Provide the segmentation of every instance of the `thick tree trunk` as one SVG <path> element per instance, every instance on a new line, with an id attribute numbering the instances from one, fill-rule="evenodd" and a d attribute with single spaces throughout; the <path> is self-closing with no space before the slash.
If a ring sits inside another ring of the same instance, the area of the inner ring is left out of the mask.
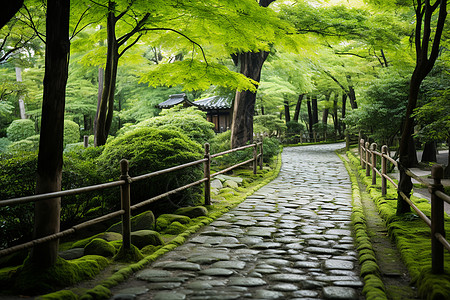
<path id="1" fill-rule="evenodd" d="M 322 116 L 322 122 L 323 124 L 327 124 L 329 112 L 329 108 L 325 108 L 323 111 Z"/>
<path id="2" fill-rule="evenodd" d="M 119 47 L 117 42 L 115 30 L 116 18 L 114 14 L 114 9 L 115 3 L 110 1 L 110 9 L 107 20 L 107 46 L 108 50 L 107 55 L 107 60 L 105 68 L 104 83 L 99 111 L 97 113 L 97 124 L 94 136 L 94 145 L 99 146 L 104 145 L 106 142 L 112 121 L 114 108 L 114 101 L 118 63 L 119 58 L 118 49 Z"/>
<path id="3" fill-rule="evenodd" d="M 436 162 L 437 160 L 437 150 L 436 143 L 434 140 L 433 142 L 429 142 L 425 143 L 423 152 L 421 160 L 421 162 Z"/>
<path id="4" fill-rule="evenodd" d="M 300 114 L 301 106 L 304 95 L 305 94 L 300 94 L 298 97 L 298 98 L 294 114 L 293 121 L 298 123 Z"/>
<path id="5" fill-rule="evenodd" d="M 22 6 L 24 1 L 22 0 L 17 0 L 13 1 L 4 1 L 2 4 L 2 8 L 0 11 L 0 29 L 19 11 Z"/>
<path id="6" fill-rule="evenodd" d="M 284 106 L 285 118 L 285 122 L 287 123 L 291 121 L 290 116 L 290 111 L 289 102 L 288 100 L 284 100 Z"/>
<path id="7" fill-rule="evenodd" d="M 231 135 L 231 147 L 233 148 L 245 145 L 249 141 L 253 141 L 253 120 L 256 97 L 256 93 L 247 91 L 236 92 L 233 108 Z M 267 52 L 258 52 L 256 53 L 250 52 L 240 53 L 238 57 L 240 65 L 240 73 L 258 82 L 260 81 L 261 71 L 263 65 L 269 53 Z"/>
<path id="8" fill-rule="evenodd" d="M 69 38 L 69 24 L 70 0 L 47 0 L 45 71 L 40 141 L 38 160 L 36 194 L 60 191 L 63 159 L 63 133 L 66 83 L 68 78 Z M 60 198 L 54 198 L 36 202 L 35 209 L 34 239 L 60 232 Z M 41 267 L 48 267 L 55 264 L 58 253 L 58 240 L 34 246 L 31 255 L 31 263 Z"/>
<path id="9" fill-rule="evenodd" d="M 254 110 L 256 98 L 256 94 L 249 91 L 236 92 L 235 100 L 233 104 L 233 111 L 231 131 L 231 147 L 234 148 L 244 145 L 249 141 L 253 140 L 253 122 Z M 261 71 L 263 65 L 269 54 L 270 53 L 262 51 L 260 52 L 253 52 L 239 53 L 238 55 L 234 55 L 234 60 L 237 59 L 240 64 L 240 73 L 258 82 L 260 81 Z M 267 7 L 276 0 L 260 0 L 258 4 L 262 7 Z"/>

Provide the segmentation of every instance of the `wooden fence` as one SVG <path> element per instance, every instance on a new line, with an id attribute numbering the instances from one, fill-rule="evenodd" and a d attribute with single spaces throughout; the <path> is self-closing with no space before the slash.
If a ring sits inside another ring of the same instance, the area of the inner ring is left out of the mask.
<path id="1" fill-rule="evenodd" d="M 0 207 L 22 204 L 66 196 L 107 189 L 110 188 L 120 186 L 121 209 L 99 217 L 76 225 L 66 230 L 16 246 L 0 250 L 0 257 L 22 250 L 31 248 L 36 245 L 58 239 L 74 233 L 89 226 L 103 222 L 122 215 L 122 222 L 123 244 L 124 249 L 130 249 L 131 243 L 131 211 L 162 199 L 172 194 L 177 193 L 190 187 L 204 183 L 204 201 L 206 206 L 211 204 L 210 186 L 211 178 L 252 162 L 253 164 L 253 173 L 256 174 L 258 163 L 261 170 L 262 169 L 263 161 L 263 146 L 262 141 L 252 144 L 236 148 L 216 154 L 210 154 L 210 147 L 208 143 L 205 144 L 204 158 L 199 160 L 158 171 L 134 177 L 130 177 L 128 173 L 129 167 L 128 161 L 124 159 L 120 161 L 120 166 L 121 174 L 119 180 L 112 182 L 63 191 L 5 200 L 0 200 Z M 131 185 L 135 182 L 182 169 L 200 164 L 204 164 L 204 175 L 202 179 L 177 188 L 143 201 L 131 206 L 130 195 Z M 235 152 L 244 150 L 249 148 L 253 148 L 253 156 L 252 158 L 212 174 L 210 168 L 212 159 L 221 156 Z"/>
<path id="2" fill-rule="evenodd" d="M 404 169 L 407 175 L 421 183 L 427 186 L 431 196 L 431 219 L 426 216 L 402 191 L 398 190 L 398 185 L 387 174 L 387 166 L 388 161 L 398 168 L 398 162 L 392 159 L 389 155 L 388 147 L 385 144 L 381 149 L 381 153 L 377 151 L 377 143 L 370 144 L 361 139 L 359 150 L 361 167 L 366 170 L 366 176 L 372 176 L 372 185 L 376 184 L 377 175 L 381 177 L 381 183 L 382 195 L 385 196 L 387 189 L 387 181 L 391 182 L 401 196 L 414 210 L 418 215 L 431 229 L 432 270 L 436 274 L 442 274 L 444 271 L 444 248 L 450 252 L 450 243 L 445 239 L 444 218 L 444 201 L 450 204 L 450 197 L 443 192 L 443 186 L 441 183 L 444 174 L 443 167 L 437 164 L 433 165 L 431 173 L 433 180 L 432 184 L 428 183 L 408 169 Z M 377 157 L 381 158 L 381 170 L 377 170 Z"/>

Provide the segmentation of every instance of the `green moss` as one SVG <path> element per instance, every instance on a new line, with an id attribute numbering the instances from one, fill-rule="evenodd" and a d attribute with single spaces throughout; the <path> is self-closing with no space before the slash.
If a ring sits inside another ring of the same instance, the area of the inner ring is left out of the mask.
<path id="1" fill-rule="evenodd" d="M 114 256 L 116 252 L 116 248 L 112 245 L 103 239 L 95 238 L 84 247 L 85 254 L 88 255 L 98 255 L 106 257 L 110 257 Z"/>
<path id="2" fill-rule="evenodd" d="M 168 227 L 171 223 L 176 221 L 182 224 L 188 224 L 191 220 L 189 217 L 180 215 L 172 214 L 162 214 L 157 218 L 156 223 L 156 227 L 157 231 L 162 231 Z"/>
<path id="3" fill-rule="evenodd" d="M 77 260 L 67 261 L 59 257 L 55 265 L 45 269 L 39 266 L 32 264 L 28 258 L 23 265 L 14 278 L 15 282 L 14 289 L 28 295 L 44 294 L 50 292 L 72 285 L 86 279 L 94 277 L 97 274 L 108 265 L 108 261 L 104 258 L 100 256 L 85 256 Z"/>
<path id="4" fill-rule="evenodd" d="M 112 295 L 111 291 L 105 287 L 100 285 L 99 285 L 88 291 L 78 299 L 83 300 L 94 300 L 109 299 Z"/>
<path id="5" fill-rule="evenodd" d="M 384 285 L 382 281 L 378 276 L 372 274 L 364 277 L 364 280 L 365 284 L 363 290 L 364 295 L 365 293 L 365 298 L 368 300 L 378 300 L 389 299 L 387 298 L 385 290 Z"/>
<path id="6" fill-rule="evenodd" d="M 208 211 L 205 207 L 201 206 L 197 206 L 193 207 L 182 207 L 178 209 L 174 212 L 174 214 L 186 216 L 190 218 L 194 218 L 203 216 L 207 216 L 208 212 Z"/>
<path id="7" fill-rule="evenodd" d="M 78 298 L 78 296 L 73 292 L 69 290 L 62 290 L 57 292 L 56 292 L 40 296 L 35 299 L 40 300 L 62 300 L 60 299 L 67 300 L 77 300 Z"/>
<path id="8" fill-rule="evenodd" d="M 140 252 L 138 248 L 133 245 L 132 244 L 129 250 L 125 250 L 123 246 L 119 249 L 118 253 L 114 256 L 114 261 L 127 262 L 135 262 L 140 260 L 144 258 L 143 254 Z"/>
<path id="9" fill-rule="evenodd" d="M 175 234 L 179 234 L 185 231 L 187 227 L 187 226 L 182 224 L 177 221 L 176 221 L 174 222 L 173 222 L 166 228 L 165 233 L 177 235 Z"/>
<path id="10" fill-rule="evenodd" d="M 165 244 L 161 236 L 158 232 L 149 230 L 140 230 L 131 233 L 131 243 L 140 249 L 148 245 L 154 245 L 156 246 Z"/>

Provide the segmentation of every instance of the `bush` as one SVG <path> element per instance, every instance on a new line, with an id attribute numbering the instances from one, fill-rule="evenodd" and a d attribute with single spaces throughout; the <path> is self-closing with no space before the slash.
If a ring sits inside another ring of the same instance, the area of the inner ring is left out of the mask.
<path id="1" fill-rule="evenodd" d="M 257 115 L 259 116 L 254 116 L 254 132 L 259 135 L 265 135 L 270 137 L 274 136 L 278 136 L 286 130 L 286 126 L 282 120 L 280 120 L 278 116 L 274 115 Z"/>
<path id="2" fill-rule="evenodd" d="M 274 157 L 279 154 L 280 148 L 280 143 L 278 139 L 274 137 L 270 138 L 264 138 L 263 143 L 263 161 L 266 163 L 271 162 Z"/>
<path id="3" fill-rule="evenodd" d="M 122 158 L 129 160 L 129 172 L 130 176 L 135 176 L 144 174 L 201 159 L 203 155 L 203 149 L 199 144 L 192 141 L 185 135 L 179 132 L 173 130 L 150 128 L 152 127 L 142 127 L 126 133 L 114 139 L 109 140 L 98 160 L 100 168 L 100 172 L 104 174 L 111 180 L 116 180 L 120 177 L 119 163 Z M 134 183 L 131 189 L 131 197 L 133 204 L 175 188 L 200 179 L 202 175 L 202 170 L 201 165 L 199 165 Z M 195 204 L 195 193 L 200 191 L 198 186 L 187 192 L 185 191 L 174 197 L 169 198 L 176 204 L 184 203 L 183 205 Z"/>
<path id="4" fill-rule="evenodd" d="M 182 106 L 177 106 L 170 109 L 162 111 L 158 117 L 154 117 L 141 122 L 134 126 L 127 126 L 125 130 L 132 130 L 135 128 L 151 127 L 161 129 L 167 129 L 180 131 L 188 136 L 188 137 L 202 145 L 214 137 L 214 124 L 206 120 L 206 113 L 203 112 L 194 107 L 183 108 Z"/>
<path id="5" fill-rule="evenodd" d="M 7 136 L 10 141 L 14 142 L 25 139 L 36 134 L 34 122 L 30 119 L 17 119 L 19 120 L 14 120 L 9 126 L 7 129 Z"/>
<path id="6" fill-rule="evenodd" d="M 286 133 L 286 139 L 285 143 L 290 144 L 295 144 L 300 142 L 300 136 L 305 129 L 305 126 L 301 123 L 300 123 L 292 121 L 286 123 L 287 128 Z"/>
<path id="7" fill-rule="evenodd" d="M 68 144 L 76 143 L 80 141 L 80 129 L 78 124 L 70 120 L 64 120 L 64 147 Z"/>
<path id="8" fill-rule="evenodd" d="M 334 126 L 333 126 L 329 124 L 321 123 L 317 123 L 313 125 L 313 130 L 324 140 L 330 139 L 331 138 L 335 138 Z"/>
<path id="9" fill-rule="evenodd" d="M 0 153 L 6 151 L 8 146 L 12 143 L 11 142 L 8 138 L 0 138 Z"/>
<path id="10" fill-rule="evenodd" d="M 21 152 L 13 154 L 12 153 L 0 155 L 0 200 L 34 195 L 36 183 L 37 157 L 37 152 Z M 33 203 L 10 206 L 0 208 L 0 247 L 9 246 L 22 238 L 28 238 L 32 235 L 33 221 Z M 64 228 L 88 216 L 93 217 L 104 213 L 106 209 L 105 204 L 102 200 L 105 192 L 97 192 L 93 193 L 84 193 L 79 195 L 63 197 L 61 211 L 61 218 L 62 222 L 61 227 Z M 93 159 L 89 159 L 87 155 L 79 155 L 78 157 L 74 156 L 65 156 L 64 161 L 62 177 L 62 189 L 66 190 L 100 183 L 99 173 Z"/>
<path id="11" fill-rule="evenodd" d="M 35 180 L 37 165 L 37 153 L 21 153 L 21 155 L 14 156 L 5 154 L 0 156 L 0 200 L 33 195 L 35 190 Z M 19 205 L 0 207 L 0 247 L 10 246 L 13 241 L 19 240 L 23 237 L 31 237 L 33 225 L 32 221 L 33 217 L 33 203 Z"/>
<path id="12" fill-rule="evenodd" d="M 25 139 L 11 143 L 6 150 L 10 152 L 24 152 L 22 151 L 29 152 L 34 152 L 38 150 L 40 137 L 39 135 L 34 135 Z"/>

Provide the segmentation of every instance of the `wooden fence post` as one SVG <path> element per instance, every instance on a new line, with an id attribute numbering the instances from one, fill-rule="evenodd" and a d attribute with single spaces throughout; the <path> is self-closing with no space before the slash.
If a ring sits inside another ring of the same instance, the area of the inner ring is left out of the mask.
<path id="1" fill-rule="evenodd" d="M 436 233 L 440 233 L 441 235 L 445 237 L 444 220 L 444 208 L 443 199 L 441 199 L 434 193 L 438 190 L 443 192 L 443 185 L 441 184 L 441 180 L 443 177 L 444 171 L 442 166 L 435 164 L 432 168 L 431 175 L 434 180 L 433 184 L 430 185 L 429 190 L 431 194 L 431 232 L 432 264 L 432 273 L 437 274 L 442 274 L 444 271 L 444 248 L 440 241 L 436 238 Z"/>
<path id="2" fill-rule="evenodd" d="M 374 153 L 377 149 L 377 145 L 376 143 L 372 143 L 371 145 L 371 149 L 372 167 L 372 185 L 376 185 L 376 180 L 377 172 L 376 174 L 377 159 L 377 155 Z"/>
<path id="3" fill-rule="evenodd" d="M 258 165 L 257 158 L 258 158 L 257 153 L 257 144 L 256 141 L 253 147 L 253 174 L 257 174 L 257 163 Z"/>
<path id="4" fill-rule="evenodd" d="M 83 144 L 86 149 L 89 145 L 89 137 L 88 135 L 84 135 L 83 138 Z"/>
<path id="5" fill-rule="evenodd" d="M 204 176 L 207 180 L 205 182 L 204 189 L 205 205 L 211 205 L 211 201 L 210 182 L 211 182 L 210 169 L 211 158 L 210 151 L 210 147 L 209 143 L 205 143 L 204 148 L 205 148 L 205 152 L 204 156 L 207 160 L 204 164 Z"/>
<path id="6" fill-rule="evenodd" d="M 365 145 L 365 149 L 366 153 L 365 151 L 366 157 L 365 156 L 366 164 L 366 176 L 369 176 L 370 174 L 369 162 L 370 154 L 370 148 L 369 150 L 370 145 L 369 142 L 366 142 Z"/>
<path id="7" fill-rule="evenodd" d="M 125 180 L 125 184 L 121 185 L 120 189 L 121 193 L 121 207 L 125 212 L 122 216 L 122 221 L 123 249 L 128 251 L 131 247 L 131 223 L 130 219 L 131 215 L 130 211 L 130 187 L 131 179 L 128 173 L 129 169 L 129 162 L 125 159 L 120 160 L 120 165 L 121 173 L 120 180 Z"/>
<path id="8" fill-rule="evenodd" d="M 387 145 L 383 145 L 381 151 L 382 151 L 381 166 L 381 171 L 382 175 L 381 182 L 382 192 L 382 196 L 386 196 L 387 192 L 387 180 L 384 176 L 388 175 L 387 174 L 387 159 L 384 155 L 388 155 L 388 149 Z"/>
<path id="9" fill-rule="evenodd" d="M 260 149 L 260 160 L 259 162 L 260 170 L 264 169 L 263 168 L 263 138 L 261 138 Z"/>
<path id="10" fill-rule="evenodd" d="M 365 155 L 364 148 L 364 139 L 360 139 L 360 145 L 359 149 L 360 161 L 362 169 L 365 169 L 366 165 L 365 167 L 364 159 Z"/>

